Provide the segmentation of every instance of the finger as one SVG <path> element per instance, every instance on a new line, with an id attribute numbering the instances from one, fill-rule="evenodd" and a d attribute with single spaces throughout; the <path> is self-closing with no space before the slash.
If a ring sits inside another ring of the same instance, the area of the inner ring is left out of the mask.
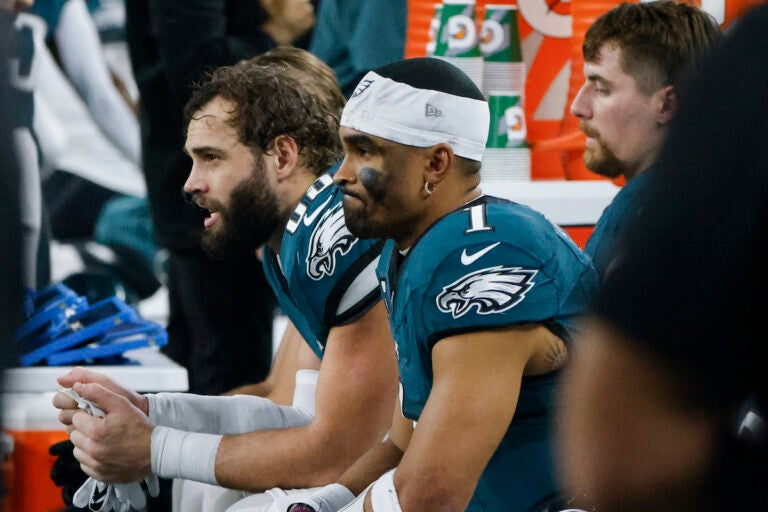
<path id="1" fill-rule="evenodd" d="M 77 409 L 77 402 L 70 397 L 66 394 L 62 392 L 57 392 L 54 396 L 52 400 L 53 406 L 59 409 Z"/>
<path id="2" fill-rule="evenodd" d="M 58 418 L 61 423 L 68 426 L 72 424 L 72 420 L 73 416 L 79 412 L 83 412 L 78 409 L 71 410 L 73 409 L 68 409 L 59 411 Z"/>
<path id="3" fill-rule="evenodd" d="M 74 384 L 79 382 L 84 383 L 92 383 L 92 382 L 104 384 L 111 381 L 106 375 L 86 369 L 83 367 L 76 367 L 65 374 L 57 378 L 57 381 L 61 386 L 70 388 L 74 386 Z"/>
<path id="4" fill-rule="evenodd" d="M 87 437 L 92 437 L 94 434 L 96 429 L 100 427 L 103 419 L 94 417 L 83 411 L 79 411 L 73 415 L 71 425 L 75 430 L 80 431 L 81 434 Z"/>
<path id="5" fill-rule="evenodd" d="M 86 464 L 82 463 L 81 462 L 80 467 L 83 472 L 90 477 L 95 479 L 98 480 L 101 478 L 99 474 L 93 470 Z"/>
<path id="6" fill-rule="evenodd" d="M 88 439 L 84 437 L 82 433 L 78 431 L 75 431 L 69 436 L 74 446 L 72 454 L 82 466 L 87 466 L 90 472 L 88 476 L 96 476 L 95 468 L 99 467 L 98 461 L 88 453 L 87 449 L 83 449 L 82 445 L 88 444 Z"/>
<path id="7" fill-rule="evenodd" d="M 122 410 L 132 407 L 132 404 L 124 397 L 117 394 L 98 383 L 77 383 L 72 387 L 80 396 L 92 402 L 106 413 Z"/>

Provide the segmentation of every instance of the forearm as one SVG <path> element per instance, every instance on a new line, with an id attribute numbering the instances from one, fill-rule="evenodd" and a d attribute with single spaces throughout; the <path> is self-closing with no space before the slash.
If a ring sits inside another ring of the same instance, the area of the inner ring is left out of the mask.
<path id="1" fill-rule="evenodd" d="M 149 419 L 160 425 L 154 428 L 151 439 L 151 465 L 154 473 L 165 478 L 183 478 L 202 482 L 234 487 L 219 480 L 217 461 L 222 460 L 228 473 L 251 476 L 249 468 L 256 464 L 253 454 L 263 455 L 253 447 L 254 437 L 259 431 L 272 432 L 298 431 L 312 421 L 312 412 L 298 408 L 276 405 L 263 398 L 249 396 L 217 397 L 169 393 L 149 396 Z M 246 439 L 247 445 L 242 447 L 235 441 L 234 454 L 230 449 L 232 442 L 223 442 L 225 434 L 245 434 L 226 439 Z"/>
<path id="2" fill-rule="evenodd" d="M 154 424 L 190 432 L 221 434 L 238 434 L 269 429 L 281 429 L 308 425 L 312 420 L 312 412 L 292 407 L 276 405 L 265 398 L 241 395 L 228 397 L 172 393 L 146 394 L 149 404 L 149 419 Z"/>
<path id="3" fill-rule="evenodd" d="M 370 484 L 376 480 L 382 475 L 391 469 L 396 467 L 402 458 L 403 452 L 390 440 L 388 439 L 369 451 L 359 459 L 339 477 L 338 482 L 356 495 L 362 492 Z"/>
<path id="4" fill-rule="evenodd" d="M 215 471 L 216 479 L 220 486 L 257 492 L 274 487 L 289 488 L 303 488 L 323 486 L 333 482 L 351 465 L 361 453 L 357 443 L 350 443 L 344 434 L 315 425 L 307 427 L 263 431 L 223 438 L 217 453 Z"/>

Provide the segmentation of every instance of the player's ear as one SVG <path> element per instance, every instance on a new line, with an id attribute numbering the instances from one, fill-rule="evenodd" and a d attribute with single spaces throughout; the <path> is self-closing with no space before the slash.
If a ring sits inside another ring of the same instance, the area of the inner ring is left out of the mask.
<path id="1" fill-rule="evenodd" d="M 672 119 L 676 115 L 678 108 L 678 96 L 676 88 L 670 84 L 661 88 L 657 93 L 659 97 L 658 110 L 658 122 L 660 126 L 667 126 Z"/>
<path id="2" fill-rule="evenodd" d="M 278 135 L 274 140 L 271 150 L 277 158 L 277 174 L 278 178 L 284 178 L 293 173 L 298 164 L 299 154 L 299 149 L 295 140 L 291 137 L 287 135 Z"/>
<path id="3" fill-rule="evenodd" d="M 429 159 L 425 177 L 426 181 L 433 183 L 438 183 L 444 179 L 446 174 L 455 160 L 455 156 L 452 149 L 448 144 L 442 143 L 428 148 Z"/>

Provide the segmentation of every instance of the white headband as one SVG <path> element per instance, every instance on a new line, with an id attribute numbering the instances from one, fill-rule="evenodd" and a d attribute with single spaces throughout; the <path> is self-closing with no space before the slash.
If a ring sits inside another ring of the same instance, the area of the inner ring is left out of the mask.
<path id="1" fill-rule="evenodd" d="M 456 155 L 472 160 L 481 161 L 488 136 L 490 116 L 487 102 L 427 89 L 419 89 L 381 76 L 374 72 L 368 72 L 360 82 L 343 110 L 340 125 L 402 144 L 418 147 L 429 147 L 439 143 L 448 143 Z"/>

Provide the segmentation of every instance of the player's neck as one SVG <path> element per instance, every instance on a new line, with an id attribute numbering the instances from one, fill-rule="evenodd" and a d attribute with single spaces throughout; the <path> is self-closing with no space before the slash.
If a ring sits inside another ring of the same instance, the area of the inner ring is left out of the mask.
<path id="1" fill-rule="evenodd" d="M 412 225 L 408 232 L 395 239 L 398 250 L 405 251 L 409 250 L 414 243 L 439 220 L 450 213 L 460 208 L 464 205 L 480 197 L 482 193 L 477 183 L 472 186 L 459 187 L 455 184 L 443 183 L 443 187 L 437 186 L 434 191 L 425 201 L 422 213 Z"/>
<path id="2" fill-rule="evenodd" d="M 279 227 L 265 244 L 277 254 L 280 253 L 281 245 L 286 226 L 291 215 L 309 188 L 317 178 L 308 170 L 304 169 L 303 172 L 296 172 L 282 184 L 278 193 L 278 207 L 280 211 L 281 222 Z"/>

